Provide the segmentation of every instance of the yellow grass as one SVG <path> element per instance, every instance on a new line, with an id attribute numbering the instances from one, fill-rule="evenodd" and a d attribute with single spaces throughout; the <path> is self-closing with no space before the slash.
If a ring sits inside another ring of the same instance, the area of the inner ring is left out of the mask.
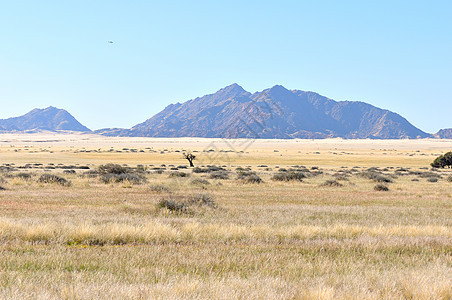
<path id="1" fill-rule="evenodd" d="M 176 227 L 156 222 L 134 225 L 117 223 L 100 225 L 83 223 L 79 224 L 38 224 L 28 225 L 14 223 L 8 220 L 0 220 L 0 240 L 5 242 L 14 240 L 44 243 L 81 244 L 154 244 L 177 243 L 224 243 L 235 242 L 258 243 L 271 241 L 275 243 L 292 242 L 309 239 L 325 238 L 342 239 L 348 239 L 366 237 L 376 237 L 380 238 L 395 237 L 437 237 L 452 238 L 452 231 L 447 226 L 381 226 L 367 227 L 354 225 L 336 224 L 327 227 L 319 226 L 284 226 L 277 228 L 266 226 L 241 226 L 234 224 L 211 224 L 187 223 Z"/>
<path id="2" fill-rule="evenodd" d="M 446 181 L 452 170 L 440 170 L 438 182 L 432 183 L 415 172 L 430 172 L 429 163 L 439 154 L 452 150 L 452 140 L 359 141 L 331 140 L 258 140 L 245 147 L 244 141 L 233 141 L 234 153 L 230 141 L 206 139 L 105 138 L 91 135 L 6 135 L 0 135 L 0 155 L 3 164 L 10 164 L 18 170 L 0 173 L 0 185 L 6 189 L 0 192 L 0 296 L 9 299 L 452 299 L 452 182 Z M 131 181 L 104 184 L 96 177 L 79 176 L 86 170 L 76 169 L 77 174 L 64 174 L 57 164 L 88 166 L 92 169 L 111 162 L 133 166 L 144 164 L 151 173 L 145 175 L 147 184 L 135 184 Z M 186 164 L 181 155 L 184 150 L 197 151 L 196 165 L 223 165 L 231 172 L 228 180 L 210 179 L 208 174 L 179 169 L 192 175 L 187 178 L 169 177 L 170 168 Z M 190 207 L 188 211 L 176 212 L 157 206 L 161 199 L 184 199 L 201 193 L 208 194 L 216 203 L 215 207 Z M 270 179 L 281 168 L 290 168 L 294 165 L 319 168 L 322 174 L 306 178 L 301 182 L 281 182 Z M 392 179 L 388 192 L 374 191 L 375 182 L 358 174 L 369 167 L 379 167 L 383 175 Z M 265 181 L 260 184 L 245 184 L 236 178 L 236 166 L 249 167 Z M 36 182 L 43 172 L 50 172 L 71 180 L 72 186 Z M 334 179 L 341 170 L 349 176 L 340 180 L 341 187 L 321 186 L 325 181 Z M 152 168 L 163 164 L 168 168 L 163 174 L 156 174 Z M 207 185 L 190 183 L 196 178 L 209 180 Z M 16 177 L 19 172 L 31 173 L 30 180 Z M 414 173 L 396 173 L 397 167 L 409 168 Z M 162 191 L 152 191 L 149 186 L 159 184 L 166 188 Z M 21 168 L 27 164 L 39 164 L 31 168 Z"/>

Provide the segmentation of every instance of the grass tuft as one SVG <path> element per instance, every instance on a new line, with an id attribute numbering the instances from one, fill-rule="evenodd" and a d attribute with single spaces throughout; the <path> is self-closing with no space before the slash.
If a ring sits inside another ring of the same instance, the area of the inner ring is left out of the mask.
<path id="1" fill-rule="evenodd" d="M 380 184 L 375 185 L 374 188 L 375 191 L 389 191 L 389 189 L 387 185 L 383 184 L 380 183 Z"/>
<path id="2" fill-rule="evenodd" d="M 154 184 L 149 187 L 151 191 L 159 193 L 165 193 L 163 192 L 169 193 L 170 191 L 170 189 L 164 185 L 162 184 Z"/>
<path id="3" fill-rule="evenodd" d="M 57 175 L 51 174 L 43 174 L 39 177 L 38 182 L 41 183 L 54 183 L 59 184 L 63 186 L 71 186 L 71 181 L 69 181 L 66 179 Z"/>
<path id="4" fill-rule="evenodd" d="M 335 180 L 326 180 L 325 182 L 321 184 L 321 186 L 332 187 L 342 187 L 343 185 L 337 181 Z"/>
<path id="5" fill-rule="evenodd" d="M 201 178 L 195 178 L 191 180 L 191 184 L 194 185 L 210 185 L 210 182 L 208 180 Z"/>
<path id="6" fill-rule="evenodd" d="M 303 172 L 299 171 L 282 171 L 275 173 L 271 179 L 275 181 L 297 181 L 302 182 L 303 180 L 306 176 Z"/>
<path id="7" fill-rule="evenodd" d="M 169 177 L 181 177 L 179 178 L 189 177 L 190 175 L 189 173 L 178 171 L 174 171 L 169 174 Z"/>

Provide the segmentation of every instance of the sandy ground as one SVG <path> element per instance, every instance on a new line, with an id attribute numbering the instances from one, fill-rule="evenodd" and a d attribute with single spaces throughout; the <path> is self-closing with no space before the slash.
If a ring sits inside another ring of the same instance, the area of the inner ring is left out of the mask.
<path id="1" fill-rule="evenodd" d="M 291 140 L 241 139 L 232 140 L 199 138 L 176 138 L 106 137 L 89 134 L 37 133 L 33 134 L 0 134 L 0 153 L 3 163 L 14 163 L 18 164 L 33 163 L 77 163 L 82 164 L 104 162 L 108 160 L 115 162 L 126 161 L 131 164 L 185 164 L 181 153 L 187 151 L 194 152 L 197 156 L 197 164 L 238 165 L 242 164 L 255 165 L 317 165 L 327 167 L 354 164 L 358 166 L 403 166 L 418 167 L 427 166 L 436 156 L 452 150 L 452 140 L 444 139 L 396 140 L 348 140 L 340 139 L 306 140 L 295 139 Z"/>

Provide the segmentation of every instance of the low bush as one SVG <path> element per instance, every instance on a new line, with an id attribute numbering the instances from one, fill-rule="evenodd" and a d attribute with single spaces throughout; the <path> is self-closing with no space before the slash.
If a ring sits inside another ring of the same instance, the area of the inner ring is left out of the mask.
<path id="1" fill-rule="evenodd" d="M 438 182 L 438 178 L 436 177 L 430 177 L 426 179 L 428 180 L 426 181 L 433 183 Z"/>
<path id="2" fill-rule="evenodd" d="M 71 184 L 71 182 L 64 178 L 53 174 L 43 174 L 39 177 L 38 182 L 41 183 L 54 183 L 59 184 L 65 186 L 70 186 Z"/>
<path id="3" fill-rule="evenodd" d="M 110 163 L 111 164 L 100 165 L 98 168 L 98 173 L 101 174 L 123 174 L 128 172 L 128 169 L 118 164 L 114 164 Z"/>
<path id="4" fill-rule="evenodd" d="M 0 187 L 0 191 L 3 191 L 7 189 L 1 186 Z"/>
<path id="5" fill-rule="evenodd" d="M 160 208 L 164 208 L 169 210 L 169 211 L 181 213 L 187 212 L 187 203 L 178 199 L 173 198 L 169 198 L 167 199 L 162 199 L 157 203 L 157 207 Z"/>
<path id="6" fill-rule="evenodd" d="M 391 183 L 393 182 L 392 179 L 391 179 L 388 177 L 381 175 L 379 176 L 378 176 L 375 178 L 373 179 L 377 182 L 387 183 Z"/>
<path id="7" fill-rule="evenodd" d="M 253 174 L 248 176 L 247 176 L 241 179 L 243 183 L 255 183 L 259 184 L 263 182 L 263 181 L 257 174 Z"/>
<path id="8" fill-rule="evenodd" d="M 306 176 L 303 172 L 297 171 L 285 171 L 281 172 L 275 173 L 271 179 L 277 181 L 298 181 L 302 182 L 303 180 Z"/>
<path id="9" fill-rule="evenodd" d="M 204 168 L 198 167 L 193 168 L 192 172 L 197 173 L 210 173 L 220 171 L 227 171 L 224 168 L 212 165 L 213 166 L 208 166 Z"/>
<path id="10" fill-rule="evenodd" d="M 169 193 L 170 191 L 170 189 L 164 185 L 160 184 L 154 184 L 149 187 L 151 191 L 161 193 L 165 192 Z"/>
<path id="11" fill-rule="evenodd" d="M 17 174 L 16 173 L 15 177 L 26 180 L 31 179 L 32 175 L 31 173 L 21 172 Z"/>
<path id="12" fill-rule="evenodd" d="M 448 176 L 446 180 L 449 182 L 452 182 L 452 175 Z"/>
<path id="13" fill-rule="evenodd" d="M 334 187 L 339 187 L 343 186 L 342 184 L 335 180 L 329 180 L 325 181 L 325 182 L 321 184 L 321 186 Z"/>
<path id="14" fill-rule="evenodd" d="M 100 179 L 102 182 L 106 184 L 111 183 L 128 182 L 132 184 L 140 184 L 146 181 L 144 177 L 134 174 L 124 173 L 126 174 L 115 174 L 109 173 L 101 176 Z"/>
<path id="15" fill-rule="evenodd" d="M 258 184 L 262 182 L 262 179 L 255 173 L 257 172 L 249 171 L 241 171 L 237 173 L 237 179 L 242 181 L 244 183 L 256 183 Z"/>
<path id="16" fill-rule="evenodd" d="M 200 178 L 194 178 L 191 182 L 191 184 L 196 185 L 208 185 L 211 183 L 208 180 Z"/>
<path id="17" fill-rule="evenodd" d="M 208 207 L 214 209 L 218 207 L 213 198 L 213 197 L 207 194 L 202 193 L 200 194 L 196 194 L 188 197 L 176 196 L 172 196 L 168 198 L 161 199 L 157 204 L 157 208 L 163 208 L 167 209 L 172 212 L 181 213 L 187 213 L 191 214 L 196 212 L 196 208 Z"/>
<path id="18" fill-rule="evenodd" d="M 391 183 L 393 182 L 392 179 L 378 172 L 368 169 L 370 170 L 360 173 L 360 176 L 373 180 L 377 182 L 387 183 Z M 372 168 L 370 169 L 374 169 L 376 168 Z"/>
<path id="19" fill-rule="evenodd" d="M 170 173 L 169 176 L 170 177 L 189 177 L 190 175 L 189 173 L 178 171 L 174 171 Z"/>
<path id="20" fill-rule="evenodd" d="M 63 173 L 66 174 L 76 174 L 76 171 L 74 170 L 64 170 Z"/>
<path id="21" fill-rule="evenodd" d="M 334 176 L 336 180 L 344 181 L 348 181 L 350 176 L 351 175 L 346 175 L 348 174 L 338 172 L 338 173 L 333 174 L 333 178 Z"/>
<path id="22" fill-rule="evenodd" d="M 216 172 L 212 172 L 209 177 L 211 179 L 217 179 L 224 180 L 229 179 L 229 175 L 227 171 L 214 171 Z"/>
<path id="23" fill-rule="evenodd" d="M 377 191 L 389 191 L 389 189 L 387 185 L 383 184 L 378 184 L 374 186 L 374 190 Z"/>
<path id="24" fill-rule="evenodd" d="M 97 171 L 93 170 L 90 170 L 85 172 L 82 174 L 78 176 L 84 178 L 86 177 L 87 178 L 94 178 L 98 176 L 99 175 Z"/>
<path id="25" fill-rule="evenodd" d="M 193 195 L 189 197 L 188 204 L 190 205 L 203 206 L 207 206 L 211 208 L 216 208 L 217 206 L 212 196 L 211 196 L 207 194 L 196 194 L 198 195 Z"/>
<path id="26" fill-rule="evenodd" d="M 441 175 L 434 172 L 417 172 L 413 175 L 417 175 L 421 178 L 430 178 L 434 177 L 437 178 L 441 178 Z M 415 172 L 409 172 L 412 174 Z"/>

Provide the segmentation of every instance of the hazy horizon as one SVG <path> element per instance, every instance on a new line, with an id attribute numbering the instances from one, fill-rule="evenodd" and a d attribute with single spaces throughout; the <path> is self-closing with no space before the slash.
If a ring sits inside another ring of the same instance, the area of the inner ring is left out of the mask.
<path id="1" fill-rule="evenodd" d="M 421 1 L 382 1 L 375 3 L 325 1 L 313 3 L 309 1 L 255 2 L 230 1 L 226 4 L 205 1 L 161 3 L 142 1 L 123 3 L 107 1 L 67 3 L 22 1 L 4 4 L 0 16 L 0 30 L 3 40 L 0 58 L 2 67 L 0 97 L 5 105 L 0 112 L 1 119 L 22 115 L 33 109 L 53 106 L 67 110 L 81 123 L 93 130 L 108 127 L 129 128 L 149 118 L 170 104 L 185 101 L 211 93 L 235 82 L 251 93 L 280 84 L 289 89 L 312 91 L 337 101 L 361 101 L 398 113 L 421 130 L 434 133 L 443 128 L 452 127 L 449 114 L 452 108 L 448 88 L 451 81 L 452 20 L 448 16 L 452 3 L 436 0 L 435 5 Z"/>

